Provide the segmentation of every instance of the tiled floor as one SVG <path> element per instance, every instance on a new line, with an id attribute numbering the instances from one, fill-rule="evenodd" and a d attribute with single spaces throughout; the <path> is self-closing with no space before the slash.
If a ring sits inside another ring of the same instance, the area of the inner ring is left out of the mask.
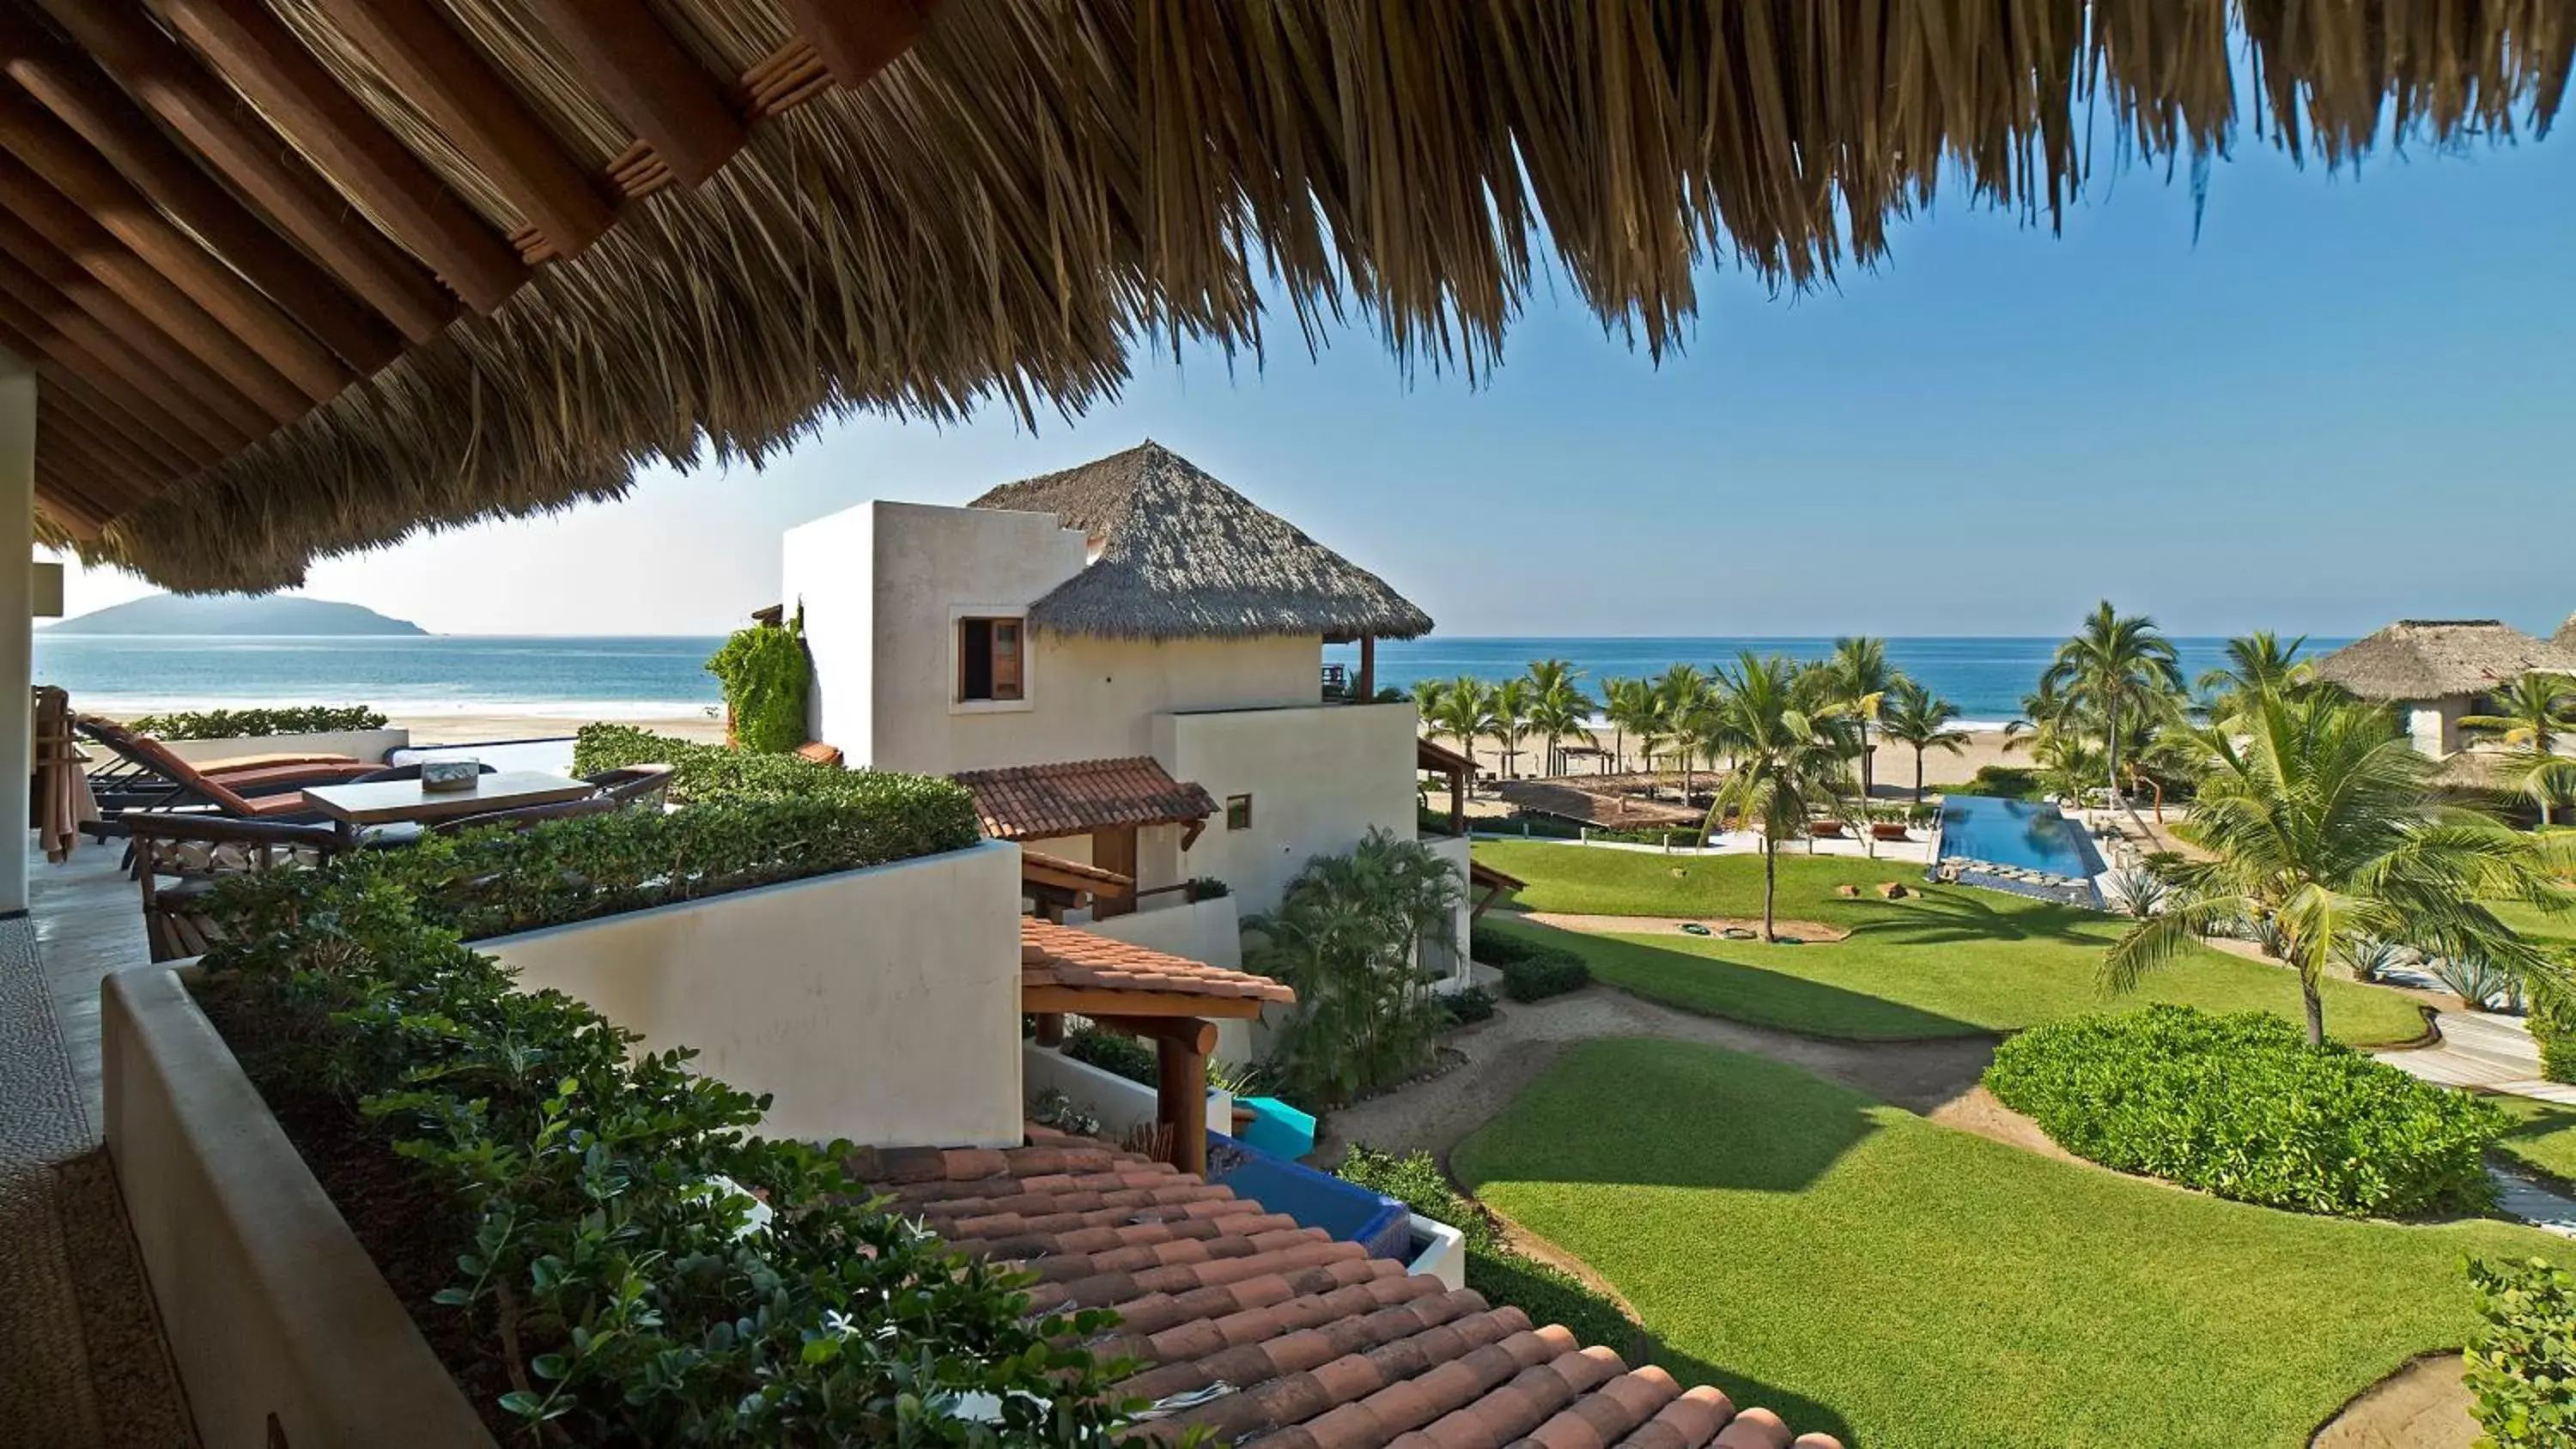
<path id="1" fill-rule="evenodd" d="M 31 917 L 0 923 L 0 1443 L 52 1446 L 171 1446 L 193 1443 L 183 1404 L 168 1364 L 101 1136 L 98 985 L 101 975 L 146 962 L 135 891 L 118 868 L 119 849 L 86 845 L 64 866 L 31 859 Z"/>

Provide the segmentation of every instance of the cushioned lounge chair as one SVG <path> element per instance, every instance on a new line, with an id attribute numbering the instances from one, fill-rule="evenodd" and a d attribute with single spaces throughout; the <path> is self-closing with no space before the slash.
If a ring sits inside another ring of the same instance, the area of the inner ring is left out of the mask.
<path id="1" fill-rule="evenodd" d="M 382 768 L 346 757 L 314 757 L 285 761 L 275 760 L 210 770 L 183 759 L 159 741 L 110 721 L 82 715 L 74 723 L 78 733 L 117 756 L 117 764 L 90 776 L 103 816 L 101 835 L 128 813 L 197 810 L 246 819 L 290 818 L 310 815 L 299 794 L 308 785 L 342 783 Z"/>
<path id="2" fill-rule="evenodd" d="M 621 806 L 664 808 L 674 775 L 674 767 L 668 764 L 646 763 L 599 772 L 581 777 L 587 782 L 600 787 L 602 794 Z"/>

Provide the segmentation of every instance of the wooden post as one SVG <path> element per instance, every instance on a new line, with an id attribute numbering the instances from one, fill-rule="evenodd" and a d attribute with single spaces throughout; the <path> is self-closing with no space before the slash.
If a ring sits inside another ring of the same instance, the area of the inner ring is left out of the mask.
<path id="1" fill-rule="evenodd" d="M 1041 1047 L 1052 1048 L 1060 1046 L 1065 1036 L 1063 1013 L 1037 1013 L 1034 1041 Z"/>
<path id="2" fill-rule="evenodd" d="M 1174 1165 L 1184 1172 L 1204 1175 L 1206 1164 L 1206 1057 L 1195 1049 L 1196 1043 L 1171 1034 L 1157 1038 L 1158 1088 L 1158 1118 L 1171 1132 Z"/>
<path id="3" fill-rule="evenodd" d="M 1363 634 L 1359 639 L 1359 664 L 1356 682 L 1351 692 L 1354 702 L 1365 704 L 1374 702 L 1376 692 L 1375 655 L 1375 636 Z"/>
<path id="4" fill-rule="evenodd" d="M 1468 776 L 1465 770 L 1451 770 L 1449 774 L 1451 801 L 1449 831 L 1452 836 L 1465 835 L 1464 808 Z"/>

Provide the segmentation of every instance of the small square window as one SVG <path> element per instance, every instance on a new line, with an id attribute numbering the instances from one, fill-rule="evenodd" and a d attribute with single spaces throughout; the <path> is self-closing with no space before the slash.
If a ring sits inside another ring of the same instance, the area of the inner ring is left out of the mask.
<path id="1" fill-rule="evenodd" d="M 1019 618 L 968 617 L 959 620 L 959 684 L 957 698 L 961 701 L 1016 701 L 1024 698 L 1023 681 L 1022 622 Z"/>
<path id="2" fill-rule="evenodd" d="M 1225 802 L 1225 821 L 1227 830 L 1245 830 L 1252 827 L 1252 797 L 1249 793 L 1228 796 Z"/>

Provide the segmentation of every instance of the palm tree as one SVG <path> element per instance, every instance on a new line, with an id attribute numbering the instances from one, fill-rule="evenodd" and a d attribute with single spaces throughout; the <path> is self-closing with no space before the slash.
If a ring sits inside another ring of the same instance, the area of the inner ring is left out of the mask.
<path id="1" fill-rule="evenodd" d="M 1870 748 L 1870 726 L 1879 719 L 1886 696 L 1906 678 L 1887 663 L 1884 639 L 1864 636 L 1836 638 L 1832 654 L 1817 665 L 1820 682 L 1830 702 L 1856 725 L 1861 791 L 1865 799 L 1874 792 L 1874 763 Z"/>
<path id="2" fill-rule="evenodd" d="M 1797 701 L 1792 662 L 1778 655 L 1760 659 L 1747 650 L 1732 670 L 1720 669 L 1717 689 L 1711 694 L 1709 734 L 1735 759 L 1735 767 L 1719 787 L 1699 836 L 1702 846 L 1728 813 L 1737 814 L 1747 825 L 1759 817 L 1764 864 L 1763 939 L 1775 940 L 1776 856 L 1778 844 L 1799 834 L 1815 809 L 1830 805 L 1848 791 L 1852 735 L 1848 721 L 1834 714 L 1810 712 Z"/>
<path id="3" fill-rule="evenodd" d="M 1415 681 L 1412 687 L 1412 697 L 1416 705 L 1419 719 L 1428 726 L 1440 712 L 1442 701 L 1449 687 L 1447 683 L 1435 679 L 1425 678 Z"/>
<path id="4" fill-rule="evenodd" d="M 1438 691 L 1434 707 L 1427 717 L 1435 735 L 1446 735 L 1456 742 L 1459 752 L 1472 760 L 1476 741 L 1485 737 L 1492 729 L 1493 717 L 1490 687 L 1472 676 L 1462 674 Z M 1473 775 L 1471 771 L 1467 782 L 1472 795 Z"/>
<path id="5" fill-rule="evenodd" d="M 2576 759 L 2560 754 L 2557 746 L 2576 735 L 2576 677 L 2534 670 L 2491 693 L 2493 712 L 2464 716 L 2459 722 L 2464 729 L 2506 745 L 2508 766 L 2520 789 L 2537 804 L 2543 829 L 2553 825 L 2553 806 L 2576 788 Z"/>
<path id="6" fill-rule="evenodd" d="M 1653 683 L 1655 734 L 1671 743 L 1683 760 L 1683 803 L 1687 806 L 1692 797 L 1694 753 L 1703 730 L 1700 716 L 1708 705 L 1709 679 L 1700 669 L 1686 663 L 1674 663 Z"/>
<path id="7" fill-rule="evenodd" d="M 1649 681 L 1642 678 L 1605 678 L 1603 682 L 1603 712 L 1614 727 L 1614 747 L 1620 773 L 1625 771 L 1625 740 L 1632 732 L 1644 740 L 1651 740 L 1655 724 L 1653 691 Z M 1647 767 L 1651 770 L 1652 745 L 1646 745 Z"/>
<path id="8" fill-rule="evenodd" d="M 1521 739 L 1525 736 L 1534 700 L 1529 679 L 1515 676 L 1492 688 L 1488 697 L 1491 721 L 1486 734 L 1501 745 L 1505 764 L 1504 779 L 1516 778 L 1515 765 Z"/>
<path id="9" fill-rule="evenodd" d="M 2194 834 L 2212 858 L 2180 867 L 2179 889 L 2164 913 L 2137 922 L 2110 950 L 2102 970 L 2106 985 L 2124 992 L 2194 939 L 2233 919 L 2257 923 L 2268 951 L 2298 969 L 2310 1043 L 2325 1040 L 2320 982 L 2329 966 L 2362 938 L 2407 944 L 2436 957 L 2480 957 L 2520 980 L 2559 984 L 2563 969 L 2498 919 L 2484 902 L 2513 898 L 2560 910 L 2576 898 L 2552 873 L 2534 838 L 2508 830 L 2488 816 L 2439 804 L 2431 789 L 2432 762 L 2415 752 L 2388 712 L 2324 691 L 2258 694 L 2225 725 L 2188 731 L 2203 760 L 2193 819 Z"/>
<path id="10" fill-rule="evenodd" d="M 1582 674 L 1563 659 L 1534 660 L 1528 668 L 1533 697 L 1529 723 L 1533 731 L 1546 740 L 1546 774 L 1563 774 L 1564 766 L 1557 753 L 1561 738 L 1581 732 L 1595 705 L 1575 684 Z"/>
<path id="11" fill-rule="evenodd" d="M 1929 748 L 1958 753 L 1966 747 L 1967 735 L 1951 727 L 1961 713 L 1952 701 L 1935 696 L 1912 679 L 1901 679 L 1893 688 L 1880 722 L 1883 737 L 1911 747 L 1915 762 L 1913 797 L 1918 806 L 1924 798 L 1924 755 Z"/>
<path id="12" fill-rule="evenodd" d="M 2259 631 L 2229 640 L 2224 648 L 2228 664 L 2204 672 L 2195 684 L 2210 697 L 2204 713 L 2213 722 L 2224 720 L 2260 694 L 2291 693 L 2313 682 L 2311 666 L 2298 658 L 2306 636 L 2295 638 L 2284 645 L 2272 631 Z"/>
<path id="13" fill-rule="evenodd" d="M 2184 687 L 2173 647 L 2148 615 L 2122 616 L 2104 599 L 2075 636 L 2061 644 L 2042 680 L 2043 689 L 2054 684 L 2069 702 L 2101 719 L 2107 756 L 2106 777 L 2115 803 L 2119 797 L 2120 775 L 2119 737 L 2123 711 L 2142 718 L 2167 707 L 2165 702 Z"/>

